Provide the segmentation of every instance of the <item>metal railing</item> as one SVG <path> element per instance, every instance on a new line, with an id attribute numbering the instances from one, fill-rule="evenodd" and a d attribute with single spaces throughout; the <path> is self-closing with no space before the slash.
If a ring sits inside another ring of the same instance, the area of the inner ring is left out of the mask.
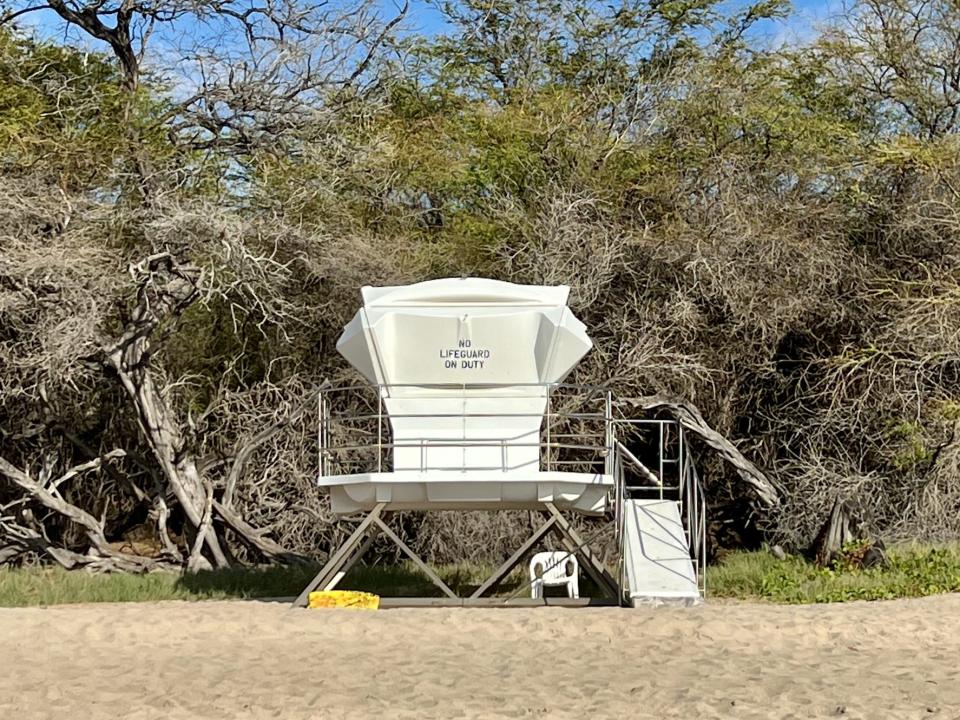
<path id="1" fill-rule="evenodd" d="M 420 454 L 419 471 L 509 471 L 536 464 L 544 469 L 603 473 L 607 469 L 610 393 L 606 388 L 563 384 L 525 384 L 486 386 L 483 391 L 495 390 L 497 399 L 543 401 L 543 408 L 528 412 L 480 412 L 472 411 L 440 412 L 429 408 L 416 412 L 387 412 L 386 402 L 404 389 L 424 386 L 393 384 L 389 385 L 358 385 L 323 389 L 318 396 L 318 464 L 320 477 L 365 472 L 393 472 L 393 453 L 397 450 L 415 450 Z M 491 448 L 500 448 L 499 462 L 484 464 L 457 463 L 437 464 L 431 460 L 431 450 Z M 450 438 L 449 432 L 412 438 L 395 437 L 394 422 L 422 420 L 427 425 L 448 420 L 461 420 L 461 434 Z M 480 397 L 477 385 L 430 385 L 430 400 L 465 400 Z M 469 421 L 489 427 L 498 423 L 513 424 L 527 419 L 527 426 L 514 435 L 467 433 Z M 510 454 L 524 455 L 524 462 L 517 466 L 511 464 Z"/>

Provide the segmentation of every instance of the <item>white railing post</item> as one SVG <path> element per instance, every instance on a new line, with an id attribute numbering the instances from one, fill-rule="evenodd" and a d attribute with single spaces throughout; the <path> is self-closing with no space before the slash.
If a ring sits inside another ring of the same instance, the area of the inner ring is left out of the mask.
<path id="1" fill-rule="evenodd" d="M 324 457 L 325 457 L 324 448 L 325 450 L 324 435 L 323 403 L 324 401 L 323 391 L 321 389 L 318 393 L 317 418 L 318 463 L 320 477 L 325 476 Z"/>
<path id="2" fill-rule="evenodd" d="M 699 513 L 701 542 L 700 555 L 699 562 L 703 579 L 702 584 L 702 592 L 704 597 L 706 597 L 707 588 L 706 577 L 707 537 L 706 512 L 706 506 L 705 497 L 700 486 L 699 477 L 695 475 L 697 482 L 698 494 L 700 509 Z"/>
<path id="3" fill-rule="evenodd" d="M 684 453 L 684 430 L 681 424 L 677 421 L 678 443 L 678 456 L 677 460 L 678 470 L 678 484 L 680 490 L 678 500 L 680 504 L 679 510 L 682 518 L 684 509 L 685 504 L 689 505 L 689 498 L 685 498 L 686 484 L 687 477 Z"/>
<path id="4" fill-rule="evenodd" d="M 461 472 L 464 473 L 467 471 L 467 459 L 468 455 L 467 444 L 467 427 L 468 423 L 467 416 L 467 406 L 466 383 L 461 383 L 461 438 L 460 442 L 461 448 Z M 443 455 L 449 457 L 448 452 Z"/>
<path id="5" fill-rule="evenodd" d="M 659 435 L 659 442 L 658 453 L 659 469 L 658 476 L 660 480 L 660 500 L 664 499 L 663 491 L 664 483 L 664 463 L 663 459 L 664 447 L 664 424 L 662 421 L 658 423 Z"/>
<path id="6" fill-rule="evenodd" d="M 614 436 L 612 422 L 612 397 L 611 392 L 607 389 L 605 400 L 605 439 L 606 453 L 604 467 L 605 474 L 612 475 L 613 466 Z"/>
<path id="7" fill-rule="evenodd" d="M 383 395 L 383 387 L 378 384 L 377 387 L 378 405 L 377 420 L 377 472 L 382 473 L 382 454 L 383 450 L 382 445 L 382 417 Z"/>
<path id="8" fill-rule="evenodd" d="M 619 550 L 622 555 L 622 536 L 623 506 L 625 499 L 624 475 L 621 458 L 620 459 L 619 447 L 610 451 L 616 453 L 612 460 L 612 472 L 615 484 L 614 488 L 615 516 L 615 535 Z"/>
<path id="9" fill-rule="evenodd" d="M 322 410 L 324 433 L 324 454 L 325 474 L 329 474 L 329 453 L 331 436 L 330 425 L 331 418 L 330 413 L 330 402 L 329 398 L 326 394 L 323 401 Z"/>
<path id="10" fill-rule="evenodd" d="M 547 384 L 546 389 L 547 399 L 545 420 L 546 418 L 546 470 L 551 470 L 551 414 L 552 410 L 551 409 L 552 395 L 550 386 Z"/>

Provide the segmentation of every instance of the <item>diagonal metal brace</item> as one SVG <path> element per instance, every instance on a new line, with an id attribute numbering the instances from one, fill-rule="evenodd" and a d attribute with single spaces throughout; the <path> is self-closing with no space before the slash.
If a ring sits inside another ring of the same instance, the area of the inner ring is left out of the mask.
<path id="1" fill-rule="evenodd" d="M 341 571 L 345 574 L 348 569 L 360 559 L 360 553 L 355 551 L 361 543 L 366 544 L 366 539 L 371 530 L 375 530 L 374 523 L 381 523 L 380 516 L 386 506 L 386 503 L 380 503 L 365 517 L 351 535 L 331 557 L 320 571 L 295 600 L 293 607 L 306 607 L 309 601 L 309 594 L 322 586 L 326 590 L 328 585 Z"/>
<path id="2" fill-rule="evenodd" d="M 470 597 L 472 599 L 479 598 L 502 581 L 523 559 L 525 555 L 553 529 L 557 521 L 555 517 L 549 517 L 546 522 L 542 525 L 498 568 L 494 572 Z"/>
<path id="3" fill-rule="evenodd" d="M 459 599 L 455 592 L 415 553 L 408 547 L 398 535 L 391 530 L 389 526 L 378 517 L 373 520 L 387 536 L 415 563 L 420 570 L 426 574 L 433 583 L 452 599 Z"/>
<path id="4" fill-rule="evenodd" d="M 556 528 L 567 551 L 575 555 L 581 560 L 585 570 L 599 587 L 607 592 L 611 598 L 618 599 L 620 595 L 619 585 L 612 574 L 575 530 L 572 525 L 560 512 L 553 503 L 547 502 L 545 506 L 550 516 L 556 520 Z"/>

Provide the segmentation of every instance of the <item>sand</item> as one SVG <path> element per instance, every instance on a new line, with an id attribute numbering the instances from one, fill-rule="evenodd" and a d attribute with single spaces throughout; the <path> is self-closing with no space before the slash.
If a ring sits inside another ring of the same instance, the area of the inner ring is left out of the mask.
<path id="1" fill-rule="evenodd" d="M 0 610 L 0 718 L 78 720 L 102 718 L 462 718 L 466 717 L 621 718 L 960 718 L 960 595 L 913 600 L 796 607 L 716 602 L 692 609 L 422 609 L 378 611 L 296 610 L 269 602 L 226 602 L 96 605 Z"/>

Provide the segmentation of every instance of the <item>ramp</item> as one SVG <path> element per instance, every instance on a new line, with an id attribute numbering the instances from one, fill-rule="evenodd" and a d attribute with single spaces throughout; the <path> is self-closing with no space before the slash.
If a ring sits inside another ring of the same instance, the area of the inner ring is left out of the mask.
<path id="1" fill-rule="evenodd" d="M 691 604 L 699 602 L 701 598 L 693 562 L 690 555 L 680 516 L 679 503 L 669 500 L 625 499 L 624 503 L 623 556 L 625 581 L 624 589 L 631 605 L 666 603 Z"/>

